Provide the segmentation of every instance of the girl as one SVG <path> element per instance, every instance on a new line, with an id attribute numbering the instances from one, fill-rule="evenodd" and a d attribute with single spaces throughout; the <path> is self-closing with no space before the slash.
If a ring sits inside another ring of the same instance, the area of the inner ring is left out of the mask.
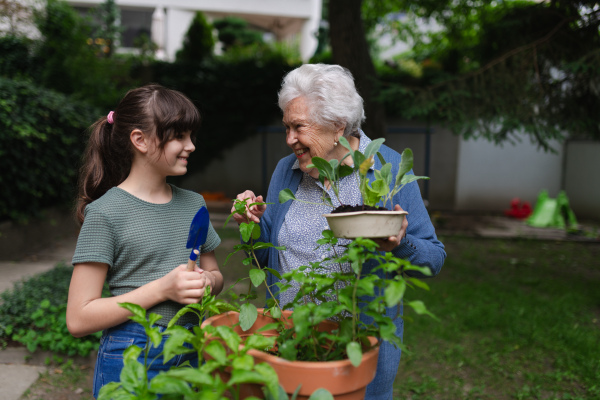
<path id="1" fill-rule="evenodd" d="M 69 293 L 67 311 L 67 326 L 72 336 L 79 337 L 103 330 L 95 371 L 93 395 L 97 397 L 102 386 L 113 381 L 120 381 L 123 351 L 132 344 L 146 346 L 146 336 L 142 326 L 128 319 L 131 313 L 117 304 L 124 302 L 134 303 L 164 317 L 156 323 L 164 330 L 168 322 L 184 305 L 199 302 L 208 285 L 212 294 L 219 294 L 224 283 L 213 252 L 221 241 L 211 224 L 199 258 L 200 266 L 193 271 L 185 270 L 190 251 L 186 246 L 189 227 L 195 213 L 206 203 L 201 195 L 167 184 L 166 177 L 186 174 L 189 155 L 195 150 L 192 133 L 199 128 L 200 114 L 189 99 L 179 92 L 155 84 L 128 91 L 115 110 L 92 125 L 80 177 L 77 216 L 82 225 L 72 263 L 74 267 Z M 148 376 L 149 380 L 160 371 L 189 360 L 195 366 L 197 361 L 192 354 L 172 359 L 164 366 L 162 358 L 153 361 Z M 200 322 L 195 313 L 187 313 L 176 323 L 189 329 Z M 104 281 L 107 281 L 112 297 L 101 298 Z M 153 348 L 148 359 L 152 360 L 162 349 L 162 344 L 158 349 Z"/>

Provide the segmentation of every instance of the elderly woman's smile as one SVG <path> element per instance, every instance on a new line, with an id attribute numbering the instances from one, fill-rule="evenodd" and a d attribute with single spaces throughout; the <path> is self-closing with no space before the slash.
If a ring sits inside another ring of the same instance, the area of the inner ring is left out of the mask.
<path id="1" fill-rule="evenodd" d="M 283 116 L 283 123 L 286 129 L 286 143 L 293 151 L 299 161 L 300 169 L 315 178 L 318 178 L 318 170 L 311 168 L 307 168 L 313 157 L 320 157 L 327 160 L 336 159 L 340 160 L 347 151 L 343 146 L 336 146 L 339 139 L 343 134 L 344 130 L 344 126 L 338 126 L 331 124 L 319 124 L 312 119 L 309 107 L 304 97 L 298 97 L 288 103 Z"/>

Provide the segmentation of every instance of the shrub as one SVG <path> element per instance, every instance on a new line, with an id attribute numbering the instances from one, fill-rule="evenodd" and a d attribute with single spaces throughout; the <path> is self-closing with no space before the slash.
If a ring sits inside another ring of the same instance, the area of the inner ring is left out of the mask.
<path id="1" fill-rule="evenodd" d="M 77 355 L 86 356 L 93 350 L 98 348 L 99 333 L 81 338 L 75 338 L 71 336 L 66 327 L 66 307 L 69 286 L 73 268 L 59 263 L 55 268 L 22 281 L 15 283 L 13 290 L 8 290 L 0 294 L 0 341 L 4 346 L 10 340 L 22 343 L 32 352 L 39 348 L 72 356 Z M 109 295 L 105 286 L 104 295 Z"/>
<path id="2" fill-rule="evenodd" d="M 158 62 L 152 65 L 151 80 L 185 93 L 198 106 L 203 119 L 202 126 L 199 132 L 197 149 L 191 156 L 190 168 L 188 174 L 199 171 L 220 155 L 234 143 L 238 143 L 257 133 L 259 128 L 281 118 L 281 113 L 277 105 L 277 93 L 280 88 L 281 81 L 285 73 L 300 65 L 298 61 L 290 61 L 279 51 L 274 50 L 266 45 L 256 45 L 250 52 L 238 51 L 230 51 L 224 56 L 206 60 L 196 67 L 189 64 Z"/>
<path id="3" fill-rule="evenodd" d="M 43 89 L 29 82 L 11 80 L 0 77 L 0 165 L 0 186 L 3 192 L 0 198 L 0 219 L 21 219 L 38 214 L 43 208 L 72 201 L 75 195 L 77 171 L 85 140 L 84 132 L 100 113 L 93 107 L 51 90 Z"/>
<path id="4" fill-rule="evenodd" d="M 183 45 L 181 49 L 177 52 L 176 57 L 177 62 L 197 64 L 206 58 L 212 57 L 212 54 L 215 43 L 213 36 L 213 27 L 206 19 L 202 12 L 196 12 L 195 16 L 184 38 Z"/>
<path id="5" fill-rule="evenodd" d="M 11 78 L 16 78 L 22 76 L 27 76 L 30 74 L 32 65 L 30 52 L 31 40 L 23 37 L 13 36 L 6 36 L 0 37 L 0 76 Z"/>

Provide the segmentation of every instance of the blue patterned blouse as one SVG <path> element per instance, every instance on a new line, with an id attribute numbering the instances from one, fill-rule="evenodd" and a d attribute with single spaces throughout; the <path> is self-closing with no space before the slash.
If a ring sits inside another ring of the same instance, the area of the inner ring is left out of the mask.
<path id="1" fill-rule="evenodd" d="M 279 262 L 283 273 L 290 272 L 302 266 L 308 265 L 312 262 L 317 262 L 334 256 L 333 250 L 326 246 L 317 248 L 317 240 L 322 238 L 322 231 L 329 228 L 326 218 L 322 215 L 332 211 L 331 207 L 323 203 L 322 197 L 324 189 L 335 207 L 341 205 L 331 188 L 325 189 L 319 180 L 304 172 L 298 188 L 295 194 L 296 198 L 306 201 L 320 204 L 309 204 L 298 201 L 293 201 L 286 215 L 278 236 L 279 245 L 285 246 L 287 250 L 279 252 Z M 343 204 L 353 205 L 362 204 L 362 199 L 355 174 L 351 174 L 340 181 L 340 197 Z M 293 286 L 280 294 L 280 301 L 282 306 L 292 301 L 298 292 L 299 285 L 295 282 L 291 282 Z M 371 140 L 360 130 L 359 150 L 364 153 Z M 343 246 L 351 242 L 347 239 L 339 239 L 335 251 L 339 256 L 344 250 Z M 336 264 L 328 266 L 327 271 L 339 271 L 340 266 Z M 349 263 L 341 265 L 343 272 L 352 271 Z M 299 169 L 299 162 L 297 160 L 291 169 Z M 291 283 L 283 281 L 281 283 Z"/>

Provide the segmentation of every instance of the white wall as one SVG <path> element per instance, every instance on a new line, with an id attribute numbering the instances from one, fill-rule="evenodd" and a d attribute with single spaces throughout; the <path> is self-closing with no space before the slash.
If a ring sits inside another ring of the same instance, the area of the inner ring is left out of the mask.
<path id="1" fill-rule="evenodd" d="M 501 146 L 495 145 L 487 140 L 461 140 L 459 145 L 455 209 L 459 211 L 501 211 L 509 208 L 511 199 L 517 197 L 524 201 L 529 201 L 534 207 L 539 192 L 545 188 L 551 197 L 555 197 L 560 190 L 562 163 L 562 146 L 556 142 L 551 145 L 558 150 L 558 154 L 546 153 L 530 143 L 528 138 L 524 138 L 521 143 L 514 145 L 508 143 Z"/>

